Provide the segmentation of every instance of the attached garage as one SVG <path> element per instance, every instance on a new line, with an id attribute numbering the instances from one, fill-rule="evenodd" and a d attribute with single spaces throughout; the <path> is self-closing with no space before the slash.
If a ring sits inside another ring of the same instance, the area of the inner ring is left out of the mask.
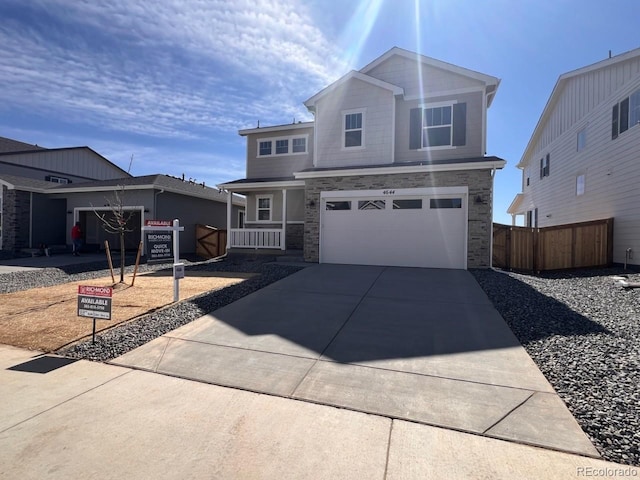
<path id="1" fill-rule="evenodd" d="M 379 190 L 327 191 L 320 194 L 320 263 L 328 263 L 467 269 L 467 242 L 468 186 L 455 187 Z"/>

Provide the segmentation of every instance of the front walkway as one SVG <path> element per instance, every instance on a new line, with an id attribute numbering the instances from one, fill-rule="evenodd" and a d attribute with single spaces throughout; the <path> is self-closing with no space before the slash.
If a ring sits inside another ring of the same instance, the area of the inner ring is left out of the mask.
<path id="1" fill-rule="evenodd" d="M 599 454 L 468 271 L 337 265 L 314 265 L 299 272 L 178 329 L 114 360 L 114 364 L 188 379 L 373 414 L 386 417 L 594 457 Z"/>

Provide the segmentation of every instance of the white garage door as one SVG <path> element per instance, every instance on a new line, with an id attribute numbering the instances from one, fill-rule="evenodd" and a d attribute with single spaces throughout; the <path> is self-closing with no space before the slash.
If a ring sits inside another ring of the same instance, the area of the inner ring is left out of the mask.
<path id="1" fill-rule="evenodd" d="M 320 262 L 325 263 L 400 266 L 466 269 L 467 223 L 467 187 L 451 188 L 369 191 L 321 192 L 321 205 Z"/>

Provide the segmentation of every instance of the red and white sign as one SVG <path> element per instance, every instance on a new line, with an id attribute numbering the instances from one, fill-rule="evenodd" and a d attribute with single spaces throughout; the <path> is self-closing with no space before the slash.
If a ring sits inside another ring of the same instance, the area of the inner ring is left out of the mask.
<path id="1" fill-rule="evenodd" d="M 85 286 L 78 285 L 78 295 L 96 296 L 103 297 L 112 297 L 113 291 L 113 287 Z"/>
<path id="2" fill-rule="evenodd" d="M 173 226 L 173 222 L 170 220 L 145 220 L 145 226 L 167 227 L 169 227 Z"/>

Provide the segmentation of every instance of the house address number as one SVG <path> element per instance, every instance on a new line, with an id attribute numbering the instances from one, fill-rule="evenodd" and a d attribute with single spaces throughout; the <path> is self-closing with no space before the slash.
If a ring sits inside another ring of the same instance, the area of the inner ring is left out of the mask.
<path id="1" fill-rule="evenodd" d="M 385 195 L 391 195 L 395 194 L 395 190 L 383 190 L 382 194 L 383 193 Z"/>

